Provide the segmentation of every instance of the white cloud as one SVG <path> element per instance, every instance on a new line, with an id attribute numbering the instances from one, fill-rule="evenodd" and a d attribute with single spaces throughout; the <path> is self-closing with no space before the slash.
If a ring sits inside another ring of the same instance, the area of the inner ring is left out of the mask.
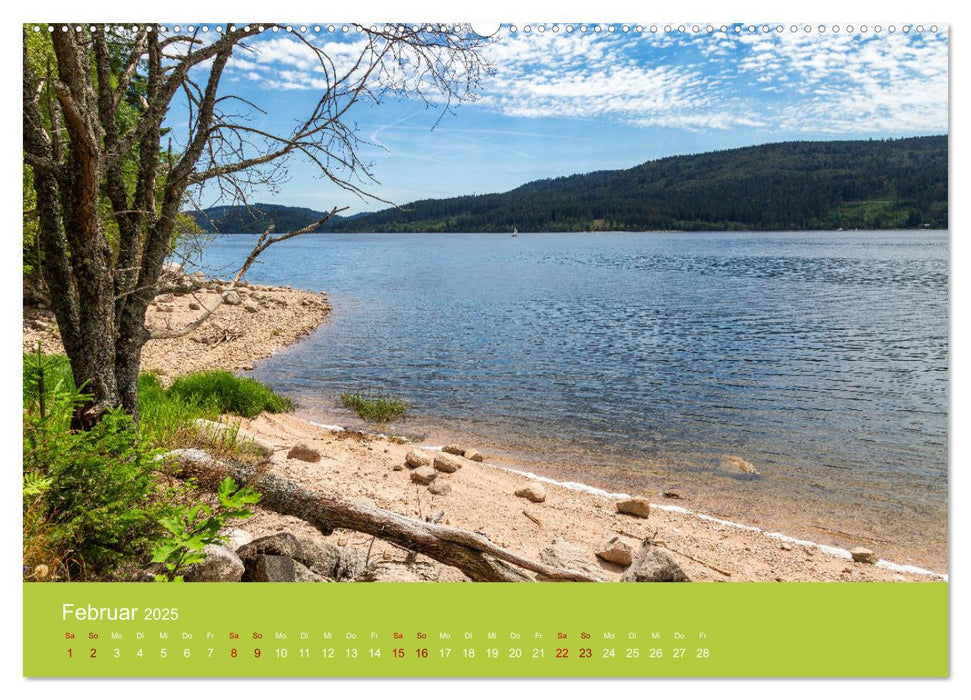
<path id="1" fill-rule="evenodd" d="M 635 59 L 631 51 L 632 43 L 648 41 L 668 43 L 669 39 L 575 33 L 571 35 L 519 35 L 506 38 L 489 48 L 488 56 L 496 65 L 496 75 L 486 83 L 483 103 L 511 116 L 609 118 L 636 124 L 694 129 L 707 128 L 723 129 L 755 122 L 754 116 L 733 100 L 718 102 L 713 99 L 711 80 L 697 66 L 663 62 L 653 65 Z"/>
<path id="2" fill-rule="evenodd" d="M 698 130 L 760 127 L 789 132 L 839 133 L 884 131 L 889 133 L 942 132 L 947 129 L 948 37 L 944 29 L 936 34 L 882 34 L 798 32 L 628 35 L 601 33 L 516 33 L 486 47 L 484 54 L 497 68 L 483 83 L 478 104 L 506 115 L 520 117 L 567 117 L 609 119 L 637 125 Z M 323 90 L 336 73 L 351 71 L 355 61 L 370 50 L 366 38 L 357 34 L 320 37 L 321 48 L 331 61 L 321 68 L 318 54 L 295 38 L 283 33 L 250 41 L 252 51 L 235 54 L 229 65 L 234 74 L 273 90 Z M 407 67 L 391 63 L 385 80 L 407 84 Z"/>

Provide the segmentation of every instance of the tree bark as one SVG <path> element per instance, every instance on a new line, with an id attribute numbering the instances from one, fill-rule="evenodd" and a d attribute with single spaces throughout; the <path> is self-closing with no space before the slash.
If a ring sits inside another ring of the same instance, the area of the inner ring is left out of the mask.
<path id="1" fill-rule="evenodd" d="M 444 93 L 447 102 L 470 91 L 479 74 L 475 39 L 442 29 L 391 35 L 361 27 L 367 38 L 354 70 L 339 76 L 324 49 L 293 32 L 317 58 L 327 86 L 307 116 L 292 132 L 272 133 L 259 130 L 225 105 L 239 96 L 220 94 L 220 80 L 236 45 L 264 30 L 262 26 L 231 27 L 209 44 L 193 36 L 162 37 L 149 26 L 134 30 L 105 26 L 92 33 L 61 25 L 49 35 L 54 57 L 45 69 L 31 64 L 25 27 L 23 88 L 24 162 L 34 169 L 41 273 L 51 293 L 52 306 L 76 384 L 92 397 L 75 415 L 74 428 L 89 429 L 109 410 L 120 406 L 137 418 L 137 382 L 143 344 L 151 337 L 145 323 L 188 187 L 212 181 L 242 199 L 250 185 L 274 182 L 274 171 L 289 155 L 303 154 L 339 187 L 362 195 L 366 192 L 336 171 L 372 177 L 356 153 L 357 135 L 342 119 L 359 97 L 372 95 L 369 77 L 375 72 L 390 80 L 404 64 L 401 59 L 411 57 L 418 95 L 426 84 Z M 176 93 L 185 92 L 190 114 L 180 153 L 162 150 L 162 123 Z M 303 230 L 264 240 L 265 246 L 302 234 Z M 262 249 L 245 262 L 242 275 Z M 110 203 L 110 222 L 101 206 Z M 142 107 L 121 104 L 139 99 Z M 127 124 L 134 109 L 137 122 Z M 134 167 L 134 193 L 129 181 Z"/>
<path id="2" fill-rule="evenodd" d="M 593 582 L 598 580 L 581 572 L 556 568 L 527 558 L 498 546 L 480 534 L 423 521 L 382 509 L 341 499 L 337 497 L 309 491 L 265 471 L 259 466 L 247 466 L 225 463 L 207 456 L 205 460 L 181 458 L 181 470 L 184 475 L 194 477 L 202 485 L 213 488 L 228 475 L 238 483 L 250 485 L 262 495 L 260 506 L 284 515 L 294 516 L 308 523 L 326 536 L 338 528 L 352 530 L 375 536 L 406 549 L 423 554 L 443 564 L 457 568 L 474 581 L 487 582 L 532 581 L 514 566 L 539 574 L 549 581 Z"/>

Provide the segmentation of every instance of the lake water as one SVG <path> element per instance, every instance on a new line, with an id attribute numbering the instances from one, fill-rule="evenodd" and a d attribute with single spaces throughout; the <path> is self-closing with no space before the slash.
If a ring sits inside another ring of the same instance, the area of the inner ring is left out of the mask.
<path id="1" fill-rule="evenodd" d="M 336 405 L 343 391 L 400 396 L 411 404 L 411 414 L 393 430 L 433 444 L 460 438 L 510 463 L 554 476 L 621 490 L 674 490 L 684 497 L 676 504 L 845 546 L 869 544 L 906 560 L 944 569 L 947 555 L 948 241 L 947 232 L 890 232 L 561 234 L 309 235 L 270 248 L 247 276 L 252 282 L 326 291 L 334 308 L 330 320 L 305 341 L 258 365 L 252 375 L 295 398 L 305 414 L 351 426 L 356 419 Z M 203 255 L 204 270 L 225 275 L 244 260 L 254 236 L 220 236 Z M 758 478 L 718 467 L 722 454 L 742 456 L 761 471 Z"/>

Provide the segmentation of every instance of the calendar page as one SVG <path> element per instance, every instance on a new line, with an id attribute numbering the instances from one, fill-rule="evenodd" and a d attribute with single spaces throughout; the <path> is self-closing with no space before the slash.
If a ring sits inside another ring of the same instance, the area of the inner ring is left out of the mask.
<path id="1" fill-rule="evenodd" d="M 941 677 L 949 676 L 948 388 L 949 374 L 948 25 L 931 21 L 667 23 L 619 22 L 28 23 L 23 25 L 23 676 L 32 677 Z"/>

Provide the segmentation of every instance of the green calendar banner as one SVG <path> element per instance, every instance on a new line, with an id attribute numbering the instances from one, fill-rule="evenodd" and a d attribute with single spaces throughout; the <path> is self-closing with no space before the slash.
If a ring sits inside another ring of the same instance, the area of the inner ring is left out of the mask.
<path id="1" fill-rule="evenodd" d="M 242 676 L 259 677 L 461 677 L 824 676 L 898 676 L 944 677 L 948 675 L 948 583 L 918 583 L 560 584 L 409 584 L 30 584 L 24 584 L 24 675 L 34 677 Z"/>

